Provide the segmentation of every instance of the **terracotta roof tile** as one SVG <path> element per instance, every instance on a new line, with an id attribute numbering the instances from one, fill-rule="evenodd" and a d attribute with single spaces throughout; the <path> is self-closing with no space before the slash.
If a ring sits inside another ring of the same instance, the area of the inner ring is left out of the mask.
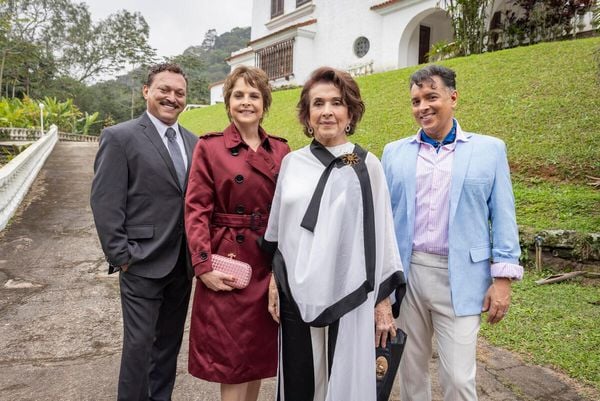
<path id="1" fill-rule="evenodd" d="M 228 57 L 223 61 L 227 61 L 226 62 L 239 57 L 245 55 L 249 53 L 253 53 L 253 50 L 249 49 L 251 50 L 246 51 L 242 53 L 237 54 L 233 56 Z"/>
<path id="2" fill-rule="evenodd" d="M 403 0 L 389 0 L 372 6 L 371 5 L 370 9 L 373 10 L 384 8 L 388 6 L 393 4 L 398 3 Z"/>

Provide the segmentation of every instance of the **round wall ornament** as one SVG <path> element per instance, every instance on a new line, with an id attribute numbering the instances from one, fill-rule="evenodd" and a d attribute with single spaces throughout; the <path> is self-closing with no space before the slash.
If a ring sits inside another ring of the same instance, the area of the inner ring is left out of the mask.
<path id="1" fill-rule="evenodd" d="M 362 36 L 358 38 L 357 38 L 354 43 L 353 48 L 355 55 L 360 58 L 364 57 L 368 52 L 370 48 L 370 43 L 369 41 L 366 37 Z"/>

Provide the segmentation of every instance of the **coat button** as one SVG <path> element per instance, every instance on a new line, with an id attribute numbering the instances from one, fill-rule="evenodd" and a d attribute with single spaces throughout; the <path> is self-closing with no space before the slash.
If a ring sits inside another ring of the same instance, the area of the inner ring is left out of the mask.
<path id="1" fill-rule="evenodd" d="M 232 156 L 238 156 L 239 154 L 239 149 L 236 147 L 230 149 L 230 152 Z"/>
<path id="2" fill-rule="evenodd" d="M 200 258 L 203 262 L 204 261 L 208 259 L 208 254 L 205 252 L 201 252 L 200 254 Z"/>
<path id="3" fill-rule="evenodd" d="M 236 205 L 235 209 L 235 213 L 238 214 L 244 214 L 245 212 L 245 207 L 242 205 Z"/>
<path id="4" fill-rule="evenodd" d="M 245 236 L 243 234 L 240 234 L 236 235 L 236 241 L 239 243 L 243 243 L 245 239 Z"/>
<path id="5" fill-rule="evenodd" d="M 244 176 L 240 174 L 236 175 L 234 179 L 236 183 L 241 184 L 244 180 Z"/>

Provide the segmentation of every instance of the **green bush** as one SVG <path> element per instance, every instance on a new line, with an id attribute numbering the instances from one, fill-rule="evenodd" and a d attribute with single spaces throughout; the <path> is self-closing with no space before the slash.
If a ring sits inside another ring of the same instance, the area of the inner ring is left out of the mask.
<path id="1" fill-rule="evenodd" d="M 22 100 L 15 98 L 6 98 L 2 97 L 0 100 L 0 127 L 6 127 L 29 128 L 36 128 L 40 126 L 40 104 L 43 105 L 44 124 L 46 128 L 53 124 L 57 126 L 60 131 L 88 134 L 89 130 L 92 125 L 97 124 L 98 112 L 91 114 L 81 112 L 71 99 L 61 102 L 55 98 L 47 97 L 40 101 L 26 97 Z"/>

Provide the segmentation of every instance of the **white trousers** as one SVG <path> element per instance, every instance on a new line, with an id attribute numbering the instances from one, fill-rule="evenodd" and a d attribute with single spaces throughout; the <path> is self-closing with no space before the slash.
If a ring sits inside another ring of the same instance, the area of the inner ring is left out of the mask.
<path id="1" fill-rule="evenodd" d="M 407 293 L 402 303 L 397 324 L 407 333 L 407 341 L 399 368 L 401 395 L 401 401 L 431 401 L 431 387 L 429 369 L 429 362 L 432 356 L 432 339 L 435 332 L 439 357 L 439 379 L 445 401 L 477 401 L 475 380 L 476 370 L 476 353 L 477 337 L 480 325 L 480 315 L 461 317 L 455 316 L 452 304 L 448 275 L 448 264 L 447 257 L 419 252 L 413 252 L 407 286 Z"/>

